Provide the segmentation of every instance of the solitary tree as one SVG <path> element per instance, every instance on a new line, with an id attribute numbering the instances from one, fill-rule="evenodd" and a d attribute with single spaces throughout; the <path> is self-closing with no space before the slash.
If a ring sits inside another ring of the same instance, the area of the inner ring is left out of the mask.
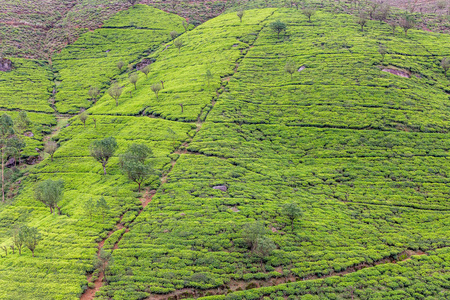
<path id="1" fill-rule="evenodd" d="M 122 61 L 118 61 L 120 62 L 117 62 L 117 67 L 119 70 L 120 72 L 122 69 L 125 65 L 126 64 Z"/>
<path id="2" fill-rule="evenodd" d="M 86 121 L 87 120 L 89 115 L 87 111 L 84 111 L 78 115 L 79 118 L 82 123 L 83 123 L 85 129 L 85 125 Z"/>
<path id="3" fill-rule="evenodd" d="M 116 83 L 108 89 L 108 94 L 115 100 L 116 104 L 117 107 L 119 103 L 118 100 L 122 93 L 122 88 Z"/>
<path id="4" fill-rule="evenodd" d="M 295 73 L 296 69 L 297 69 L 296 64 L 293 60 L 290 60 L 286 63 L 285 68 L 285 72 L 291 75 L 291 81 L 294 73 Z"/>
<path id="5" fill-rule="evenodd" d="M 388 23 L 392 30 L 392 34 L 395 35 L 396 28 L 398 25 L 397 21 L 395 20 L 393 20 Z"/>
<path id="6" fill-rule="evenodd" d="M 257 244 L 254 253 L 262 259 L 268 256 L 272 253 L 272 251 L 276 249 L 276 246 L 274 242 L 268 237 L 264 236 L 257 238 Z"/>
<path id="7" fill-rule="evenodd" d="M 400 20 L 400 25 L 403 29 L 405 33 L 405 37 L 407 37 L 407 33 L 409 29 L 414 28 L 415 24 L 415 21 L 413 17 L 409 15 L 405 15 L 405 17 Z"/>
<path id="8" fill-rule="evenodd" d="M 24 226 L 22 229 L 23 231 L 24 239 L 24 243 L 27 248 L 32 252 L 32 256 L 34 257 L 34 253 L 37 246 L 42 237 L 37 228 Z"/>
<path id="9" fill-rule="evenodd" d="M 158 98 L 158 94 L 159 92 L 162 88 L 160 84 L 158 83 L 156 83 L 151 86 L 152 91 L 155 93 L 157 100 Z"/>
<path id="10" fill-rule="evenodd" d="M 1 166 L 2 188 L 2 202 L 5 202 L 5 167 L 7 159 L 12 155 L 16 155 L 25 145 L 15 134 L 14 128 L 14 124 L 10 116 L 4 113 L 0 118 L 0 137 L 1 159 Z"/>
<path id="11" fill-rule="evenodd" d="M 104 197 L 102 196 L 97 202 L 96 208 L 98 212 L 102 215 L 102 220 L 104 223 L 104 219 L 106 215 L 110 208 L 106 201 Z"/>
<path id="12" fill-rule="evenodd" d="M 304 8 L 302 11 L 303 14 L 307 17 L 309 22 L 311 22 L 311 17 L 315 14 L 315 10 L 311 8 Z"/>
<path id="13" fill-rule="evenodd" d="M 364 31 L 364 27 L 367 23 L 368 20 L 366 15 L 363 13 L 362 12 L 357 20 L 357 25 L 358 23 L 361 27 L 361 31 L 363 32 Z"/>
<path id="14" fill-rule="evenodd" d="M 444 57 L 441 62 L 440 64 L 444 71 L 444 73 L 447 77 L 447 73 L 450 68 L 450 59 L 446 57 Z"/>
<path id="15" fill-rule="evenodd" d="M 18 249 L 19 253 L 19 255 L 21 255 L 21 251 L 25 241 L 24 233 L 23 228 L 22 226 L 17 226 L 13 228 L 12 233 L 12 244 L 13 242 L 12 249 L 14 254 L 14 247 Z"/>
<path id="16" fill-rule="evenodd" d="M 384 58 L 387 52 L 387 48 L 384 44 L 380 44 L 378 48 L 378 51 L 382 57 L 382 61 L 384 61 Z"/>
<path id="17" fill-rule="evenodd" d="M 178 32 L 176 31 L 171 31 L 170 34 L 172 40 L 173 40 L 178 36 Z"/>
<path id="18" fill-rule="evenodd" d="M 241 23 L 242 21 L 242 19 L 244 15 L 244 11 L 242 10 L 241 10 L 237 12 L 237 16 L 239 17 L 240 21 Z"/>
<path id="19" fill-rule="evenodd" d="M 173 41 L 175 42 L 173 42 L 175 47 L 178 48 L 180 54 L 180 50 L 183 45 L 183 40 L 180 38 L 177 39 Z"/>
<path id="20" fill-rule="evenodd" d="M 276 21 L 270 24 L 270 28 L 278 34 L 278 39 L 279 37 L 281 32 L 287 29 L 287 25 L 279 20 Z"/>
<path id="21" fill-rule="evenodd" d="M 89 96 L 95 105 L 97 98 L 98 97 L 100 93 L 100 89 L 97 87 L 90 87 L 89 91 L 88 92 L 88 93 Z"/>
<path id="22" fill-rule="evenodd" d="M 125 153 L 121 155 L 120 160 L 120 166 L 122 170 L 128 177 L 132 181 L 138 184 L 138 191 L 141 192 L 141 184 L 151 175 L 155 173 L 150 163 L 146 163 L 146 161 L 152 153 L 150 148 L 143 144 L 132 144 Z"/>
<path id="23" fill-rule="evenodd" d="M 56 151 L 58 147 L 58 144 L 55 142 L 50 140 L 45 144 L 44 151 L 50 155 L 51 157 L 51 161 L 53 161 L 53 156 Z"/>
<path id="24" fill-rule="evenodd" d="M 214 79 L 213 78 L 213 75 L 211 71 L 208 69 L 206 72 L 205 76 L 209 87 L 210 84 L 210 80 Z"/>
<path id="25" fill-rule="evenodd" d="M 255 250 L 258 244 L 258 239 L 259 239 L 265 235 L 266 231 L 265 227 L 264 226 L 261 222 L 256 222 L 254 223 L 250 223 L 246 224 L 244 228 L 242 233 L 243 237 L 249 248 L 253 251 Z"/>
<path id="26" fill-rule="evenodd" d="M 89 148 L 90 152 L 90 155 L 96 159 L 97 161 L 101 163 L 104 171 L 104 175 L 106 175 L 106 166 L 109 160 L 114 154 L 118 146 L 115 138 L 113 137 L 108 137 L 101 140 L 96 140 L 91 143 Z"/>
<path id="27" fill-rule="evenodd" d="M 58 203 L 63 197 L 64 191 L 64 183 L 62 180 L 58 180 L 54 181 L 48 178 L 47 180 L 39 182 L 35 187 L 34 192 L 34 196 L 35 200 L 41 202 L 45 205 L 50 208 L 50 212 L 53 213 L 56 207 L 60 216 L 61 212 L 61 209 Z"/>
<path id="28" fill-rule="evenodd" d="M 291 203 L 287 203 L 282 206 L 282 214 L 286 216 L 290 221 L 292 226 L 295 220 L 303 216 L 303 213 L 299 206 L 294 202 L 289 202 Z"/>
<path id="29" fill-rule="evenodd" d="M 146 78 L 148 78 L 148 73 L 149 75 L 151 68 L 150 70 L 150 65 L 147 65 L 140 70 L 140 71 L 145 74 Z"/>
<path id="30" fill-rule="evenodd" d="M 129 79 L 130 83 L 134 85 L 136 91 L 137 87 L 137 82 L 139 78 L 138 75 L 139 74 L 133 73 L 129 75 Z"/>
<path id="31" fill-rule="evenodd" d="M 15 131 L 19 134 L 23 134 L 29 127 L 32 124 L 30 120 L 27 115 L 27 112 L 22 110 L 23 111 L 20 111 L 17 118 L 14 123 L 15 127 Z"/>

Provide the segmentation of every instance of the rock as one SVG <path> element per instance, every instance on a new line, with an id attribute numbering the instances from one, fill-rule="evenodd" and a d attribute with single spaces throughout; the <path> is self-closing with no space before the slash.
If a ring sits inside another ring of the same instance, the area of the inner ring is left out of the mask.
<path id="1" fill-rule="evenodd" d="M 225 192 L 227 191 L 227 186 L 223 185 L 217 185 L 219 186 L 214 186 L 213 189 L 217 189 L 222 191 Z"/>
<path id="2" fill-rule="evenodd" d="M 108 53 L 112 50 L 109 49 L 104 52 Z"/>
<path id="3" fill-rule="evenodd" d="M 36 151 L 39 152 L 41 151 L 39 148 L 35 148 Z"/>
<path id="4" fill-rule="evenodd" d="M 151 64 L 155 62 L 155 60 L 154 59 L 150 59 L 144 58 L 140 63 L 136 64 L 136 70 L 140 70 L 144 68 L 146 66 Z"/>
<path id="5" fill-rule="evenodd" d="M 15 157 L 14 159 L 13 157 L 9 159 L 6 163 L 6 167 L 9 168 L 15 166 L 16 160 L 15 162 Z"/>
<path id="6" fill-rule="evenodd" d="M 31 132 L 25 132 L 24 135 L 25 136 L 29 137 L 33 137 L 35 135 Z"/>
<path id="7" fill-rule="evenodd" d="M 394 69 L 385 68 L 381 70 L 384 72 L 388 72 L 392 74 L 406 78 L 410 78 L 410 74 L 407 72 L 402 70 Z"/>
<path id="8" fill-rule="evenodd" d="M 13 68 L 12 61 L 8 59 L 4 58 L 0 58 L 0 71 L 5 72 L 11 71 Z"/>
<path id="9" fill-rule="evenodd" d="M 301 66 L 298 70 L 298 72 L 300 72 L 304 70 L 305 69 L 307 68 L 305 66 Z"/>

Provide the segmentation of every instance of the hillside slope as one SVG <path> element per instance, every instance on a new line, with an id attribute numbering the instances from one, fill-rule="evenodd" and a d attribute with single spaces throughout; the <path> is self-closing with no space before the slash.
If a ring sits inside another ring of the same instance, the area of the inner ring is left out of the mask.
<path id="1" fill-rule="evenodd" d="M 450 230 L 448 141 L 450 81 L 439 66 L 440 58 L 450 55 L 450 36 L 414 30 L 406 37 L 399 30 L 394 36 L 388 24 L 370 21 L 363 33 L 352 16 L 319 12 L 309 22 L 301 12 L 291 9 L 267 9 L 246 11 L 241 23 L 235 13 L 219 16 L 178 37 L 183 43 L 179 50 L 172 42 L 162 45 L 171 30 L 178 29 L 175 17 L 146 7 L 147 16 L 166 15 L 160 29 L 145 35 L 148 47 L 137 48 L 128 62 L 134 66 L 142 57 L 154 62 L 148 77 L 140 73 L 136 89 L 129 83 L 127 71 L 108 75 L 100 68 L 89 68 L 104 63 L 96 58 L 73 68 L 70 54 L 85 59 L 78 52 L 98 36 L 88 32 L 54 59 L 60 66 L 59 73 L 81 87 L 85 77 L 114 79 L 124 88 L 118 104 L 106 93 L 87 110 L 90 114 L 85 127 L 75 116 L 55 138 L 61 145 L 52 163 L 48 158 L 31 170 L 13 204 L 0 207 L 0 246 L 10 243 L 8 230 L 17 223 L 37 226 L 44 236 L 33 259 L 29 251 L 0 257 L 0 298 L 77 299 L 84 290 L 97 292 L 97 299 L 169 299 L 192 298 L 217 299 L 317 299 L 321 298 L 390 299 L 397 297 L 448 299 Z M 140 200 L 135 186 L 119 171 L 118 156 L 133 142 L 145 143 L 153 149 L 152 162 L 160 172 L 145 183 L 147 193 Z M 49 210 L 32 199 L 34 183 L 47 178 L 63 179 L 66 185 L 61 216 L 49 214 Z M 89 156 L 88 146 L 92 140 L 115 136 L 120 146 L 103 176 L 101 165 Z M 272 240 L 276 248 L 262 256 L 250 248 L 243 236 L 247 226 L 256 222 L 263 225 L 265 242 Z M 104 219 L 97 213 L 91 219 L 83 207 L 91 198 L 95 201 L 104 196 L 111 208 Z M 297 203 L 304 215 L 292 223 L 283 212 L 283 205 Z M 74 92 L 73 100 L 59 102 L 62 110 L 90 106 L 82 97 Z M 129 26 L 129 10 L 119 14 L 107 23 L 118 28 Z M 112 260 L 95 269 L 93 261 L 102 249 L 112 254 Z M 270 27 L 277 20 L 287 23 L 287 30 L 278 36 Z M 293 61 L 296 70 L 292 76 L 284 72 L 287 61 Z M 162 81 L 164 85 L 157 98 L 151 86 Z M 383 58 L 376 50 L 383 43 L 389 52 Z M 106 35 L 105 45 L 113 44 L 115 35 Z M 129 46 L 125 42 L 118 57 L 122 58 Z"/>

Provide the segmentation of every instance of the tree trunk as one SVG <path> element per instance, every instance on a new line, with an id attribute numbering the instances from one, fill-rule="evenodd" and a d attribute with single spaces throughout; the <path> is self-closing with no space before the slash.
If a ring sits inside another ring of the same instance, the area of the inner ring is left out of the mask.
<path id="1" fill-rule="evenodd" d="M 51 160 L 53 163 L 53 154 L 51 154 Z"/>
<path id="2" fill-rule="evenodd" d="M 34 258 L 35 257 L 34 254 L 34 248 L 33 250 L 29 249 L 32 251 L 32 257 Z"/>
<path id="3" fill-rule="evenodd" d="M 53 209 L 50 205 L 49 209 L 50 207 L 51 214 L 53 214 Z"/>
<path id="4" fill-rule="evenodd" d="M 140 194 L 141 190 L 141 184 L 142 183 L 138 182 L 138 191 Z"/>
<path id="5" fill-rule="evenodd" d="M 108 174 L 106 172 L 106 163 L 103 163 L 102 166 L 103 166 L 104 174 L 104 175 Z"/>
<path id="6" fill-rule="evenodd" d="M 2 175 L 1 173 L 2 179 L 2 202 L 5 203 L 5 199 L 4 184 L 4 164 L 5 166 L 4 157 L 4 145 L 2 148 L 2 158 L 1 156 L 2 163 L 1 161 L 2 165 L 1 167 L 2 169 L 1 171 Z"/>
<path id="7" fill-rule="evenodd" d="M 57 204 L 56 207 L 58 210 L 58 215 L 61 215 L 61 209 Z"/>

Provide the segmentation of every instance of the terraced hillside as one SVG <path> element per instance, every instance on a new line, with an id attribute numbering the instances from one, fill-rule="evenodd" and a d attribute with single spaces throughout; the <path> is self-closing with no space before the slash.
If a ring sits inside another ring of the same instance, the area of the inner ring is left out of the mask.
<path id="1" fill-rule="evenodd" d="M 97 82 L 113 77 L 123 89 L 117 105 L 106 93 L 88 111 L 90 115 L 85 126 L 74 116 L 55 138 L 61 145 L 53 162 L 48 158 L 31 170 L 13 204 L 0 207 L 0 246 L 10 243 L 8 231 L 14 224 L 27 224 L 38 227 L 44 236 L 33 259 L 30 251 L 0 257 L 0 298 L 73 299 L 96 293 L 96 299 L 397 299 L 448 299 L 450 219 L 448 185 L 448 131 L 450 82 L 439 65 L 442 57 L 450 56 L 450 39 L 447 35 L 411 30 L 406 38 L 399 30 L 394 36 L 388 24 L 370 21 L 363 33 L 352 16 L 317 11 L 311 22 L 297 9 L 268 9 L 246 11 L 241 23 L 235 13 L 222 15 L 176 38 L 183 43 L 177 50 L 177 40 L 165 44 L 158 29 L 146 34 L 150 48 L 137 48 L 128 62 L 134 66 L 142 57 L 153 61 L 148 77 L 140 72 L 136 90 L 128 80 L 128 73 L 105 74 L 99 67 L 92 75 Z M 119 170 L 118 157 L 133 142 L 145 143 L 153 149 L 153 162 L 159 172 L 145 183 L 146 192 L 138 195 L 136 188 Z M 63 179 L 66 184 L 61 216 L 49 214 L 47 209 L 32 199 L 34 183 L 47 178 Z M 115 136 L 120 147 L 103 176 L 101 165 L 88 155 L 90 141 L 107 136 Z M 80 82 L 79 91 L 84 90 L 82 75 L 91 76 L 88 66 L 102 65 L 94 59 L 74 69 L 60 62 L 59 74 Z M 104 219 L 97 212 L 92 219 L 84 208 L 91 198 L 96 201 L 103 196 L 111 208 Z M 260 251 L 248 244 L 248 228 L 260 224 L 259 234 L 272 251 Z M 97 33 L 87 33 L 58 57 L 69 57 L 96 38 Z M 60 101 L 62 110 L 90 106 L 82 97 L 74 93 L 73 100 Z M 283 209 L 293 202 L 304 214 L 291 222 Z M 127 27 L 129 10 L 119 14 L 107 24 L 118 27 Z M 279 19 L 288 26 L 279 36 L 270 26 Z M 94 267 L 95 257 L 111 252 L 111 259 Z M 168 15 L 160 28 L 173 27 L 175 16 Z M 285 72 L 287 61 L 296 66 L 293 76 Z M 157 96 L 151 88 L 162 81 L 164 86 Z M 153 16 L 161 13 L 145 7 L 144 15 Z M 380 43 L 387 47 L 384 58 L 378 51 Z M 64 95 L 64 78 L 56 95 Z M 104 44 L 108 46 L 115 35 L 108 35 Z"/>

